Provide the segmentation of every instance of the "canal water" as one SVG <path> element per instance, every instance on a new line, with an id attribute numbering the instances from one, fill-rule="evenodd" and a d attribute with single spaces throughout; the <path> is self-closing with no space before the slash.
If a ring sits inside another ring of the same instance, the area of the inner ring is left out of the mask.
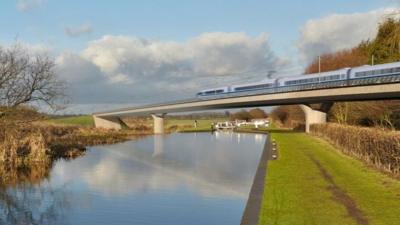
<path id="1" fill-rule="evenodd" d="M 70 161 L 60 160 L 45 168 L 22 168 L 15 171 L 28 170 L 17 176 L 19 180 L 0 185 L 0 224 L 36 224 L 101 225 L 121 224 L 144 225 L 230 225 L 239 224 L 247 199 L 266 137 L 260 134 L 244 134 L 221 132 L 215 133 L 198 133 L 174 134 L 163 136 L 151 136 L 123 143 L 105 146 L 91 147 L 84 156 Z"/>

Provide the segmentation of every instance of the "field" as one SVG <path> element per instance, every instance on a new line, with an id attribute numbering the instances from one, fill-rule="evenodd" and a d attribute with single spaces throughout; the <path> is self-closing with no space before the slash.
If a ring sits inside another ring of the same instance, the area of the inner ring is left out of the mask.
<path id="1" fill-rule="evenodd" d="M 221 118 L 219 119 L 198 119 L 197 122 L 197 128 L 194 127 L 194 120 L 184 119 L 167 119 L 165 123 L 165 128 L 170 129 L 175 126 L 176 126 L 178 131 L 185 132 L 196 132 L 211 131 L 211 124 L 220 121 L 225 121 L 225 119 Z"/>
<path id="2" fill-rule="evenodd" d="M 79 125 L 87 127 L 94 127 L 94 121 L 92 116 L 88 115 L 84 115 L 82 116 L 78 116 L 64 117 L 52 119 L 48 120 L 47 122 L 58 124 L 71 125 Z"/>
<path id="3" fill-rule="evenodd" d="M 400 182 L 366 166 L 361 162 L 343 154 L 321 139 L 302 133 L 297 133 L 286 131 L 272 131 L 272 137 L 278 143 L 280 159 L 269 162 L 266 180 L 266 187 L 263 198 L 262 210 L 260 214 L 260 224 L 292 225 L 297 224 L 384 224 L 392 225 L 400 223 Z"/>

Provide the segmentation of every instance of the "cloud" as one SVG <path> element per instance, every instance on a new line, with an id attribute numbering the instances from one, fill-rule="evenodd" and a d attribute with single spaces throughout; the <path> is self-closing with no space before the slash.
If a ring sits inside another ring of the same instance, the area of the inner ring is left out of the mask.
<path id="1" fill-rule="evenodd" d="M 45 0 L 18 0 L 16 6 L 19 11 L 26 12 L 31 10 L 44 4 L 45 2 Z"/>
<path id="2" fill-rule="evenodd" d="M 78 37 L 92 33 L 93 30 L 91 25 L 89 24 L 81 24 L 83 25 L 72 27 L 74 26 L 65 27 L 64 32 L 70 37 Z"/>
<path id="3" fill-rule="evenodd" d="M 129 36 L 114 36 L 108 35 L 96 40 L 89 42 L 87 48 L 78 53 L 71 53 L 65 52 L 58 57 L 57 62 L 59 73 L 62 77 L 71 83 L 71 93 L 74 103 L 144 103 L 165 101 L 193 97 L 198 90 L 213 87 L 226 85 L 239 82 L 247 82 L 253 79 L 259 80 L 264 78 L 268 70 L 277 70 L 288 63 L 276 56 L 269 46 L 267 35 L 263 33 L 253 38 L 243 33 L 228 33 L 216 32 L 214 33 L 205 33 L 184 42 L 180 42 L 157 40 L 152 40 Z"/>
<path id="4" fill-rule="evenodd" d="M 311 61 L 316 57 L 321 54 L 327 53 L 353 47 L 359 44 L 361 41 L 371 39 L 376 35 L 378 26 L 380 22 L 397 10 L 394 8 L 385 8 L 362 13 L 342 14 L 333 14 L 322 18 L 309 20 L 300 28 L 300 37 L 297 43 L 298 48 L 300 53 L 300 57 L 307 63 Z"/>

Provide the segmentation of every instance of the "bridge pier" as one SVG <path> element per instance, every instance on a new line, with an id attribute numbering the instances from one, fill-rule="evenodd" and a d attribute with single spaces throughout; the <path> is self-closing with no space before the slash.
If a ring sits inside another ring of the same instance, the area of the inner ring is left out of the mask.
<path id="1" fill-rule="evenodd" d="M 300 106 L 303 111 L 305 115 L 305 132 L 308 133 L 310 132 L 310 125 L 313 124 L 322 123 L 326 123 L 327 121 L 327 117 L 326 113 L 316 110 L 314 110 L 310 107 L 306 105 L 300 105 Z"/>
<path id="2" fill-rule="evenodd" d="M 154 134 L 164 134 L 164 118 L 166 114 L 167 113 L 163 113 L 159 115 L 155 114 L 151 114 L 153 118 L 154 126 L 153 125 Z"/>
<path id="3" fill-rule="evenodd" d="M 123 128 L 123 126 L 126 126 L 122 120 L 118 117 L 105 117 L 93 116 L 96 129 L 97 128 L 102 128 L 119 130 Z"/>

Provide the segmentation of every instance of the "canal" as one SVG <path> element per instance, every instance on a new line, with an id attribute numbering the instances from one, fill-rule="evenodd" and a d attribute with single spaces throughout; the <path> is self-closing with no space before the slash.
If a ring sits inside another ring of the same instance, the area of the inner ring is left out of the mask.
<path id="1" fill-rule="evenodd" d="M 160 225 L 196 224 L 203 225 L 228 225 L 239 224 L 248 196 L 265 140 L 265 136 L 260 134 L 218 133 L 181 133 L 162 136 L 151 136 L 136 140 L 112 145 L 91 147 L 84 156 L 73 160 L 60 160 L 44 167 L 33 166 L 8 170 L 12 173 L 5 180 L 4 171 L 0 189 L 0 224 L 64 224 L 68 225 L 81 224 L 137 224 Z"/>

